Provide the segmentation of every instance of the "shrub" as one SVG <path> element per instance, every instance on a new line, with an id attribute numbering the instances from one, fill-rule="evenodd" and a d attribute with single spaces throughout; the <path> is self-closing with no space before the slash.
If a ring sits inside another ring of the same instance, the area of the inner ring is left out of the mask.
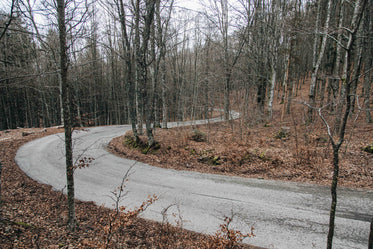
<path id="1" fill-rule="evenodd" d="M 363 148 L 363 151 L 373 154 L 373 143 Z"/>
<path id="2" fill-rule="evenodd" d="M 205 142 L 206 140 L 206 134 L 196 129 L 197 130 L 194 130 L 191 136 L 191 138 L 193 141 L 200 142 Z"/>
<path id="3" fill-rule="evenodd" d="M 254 228 L 252 226 L 250 232 L 245 234 L 238 230 L 233 229 L 229 227 L 233 219 L 230 217 L 225 217 L 224 219 L 224 223 L 220 224 L 220 229 L 216 232 L 211 241 L 207 241 L 205 247 L 208 248 L 237 248 L 239 244 L 239 243 L 243 241 L 243 239 L 253 237 L 255 236 L 253 232 Z"/>

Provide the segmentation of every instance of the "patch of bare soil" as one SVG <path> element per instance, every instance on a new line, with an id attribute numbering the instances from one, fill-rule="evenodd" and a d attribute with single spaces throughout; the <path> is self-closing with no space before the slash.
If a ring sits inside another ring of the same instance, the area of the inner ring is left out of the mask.
<path id="1" fill-rule="evenodd" d="M 59 192 L 53 191 L 50 186 L 38 183 L 25 175 L 16 165 L 14 159 L 17 149 L 23 144 L 33 139 L 63 131 L 61 129 L 50 128 L 46 129 L 20 129 L 0 132 L 0 158 L 2 164 L 1 183 L 0 230 L 0 248 L 222 248 L 232 241 L 221 235 L 217 236 L 208 236 L 174 227 L 166 223 L 162 224 L 138 218 L 131 218 L 127 215 L 114 220 L 115 214 L 113 210 L 98 206 L 91 202 L 76 201 L 77 220 L 79 224 L 77 230 L 73 232 L 67 230 L 67 204 L 66 196 Z M 237 248 L 256 248 L 245 245 L 236 245 Z"/>
<path id="2" fill-rule="evenodd" d="M 128 144 L 128 138 L 132 133 L 113 139 L 108 147 L 111 152 L 123 157 L 143 162 L 155 166 L 180 170 L 187 170 L 210 173 L 255 178 L 314 183 L 328 186 L 331 182 L 333 169 L 332 162 L 332 149 L 324 124 L 319 120 L 311 125 L 304 125 L 302 121 L 302 106 L 298 106 L 298 113 L 293 116 L 285 117 L 282 122 L 280 109 L 275 112 L 275 120 L 271 124 L 259 122 L 255 124 L 251 118 L 245 118 L 228 123 L 221 123 L 191 127 L 184 127 L 168 129 L 157 129 L 155 138 L 161 149 L 151 150 L 145 155 L 143 150 Z M 373 142 L 373 124 L 366 124 L 363 117 L 359 117 L 355 122 L 351 121 L 348 125 L 344 143 L 340 150 L 340 169 L 339 186 L 359 188 L 373 189 L 373 155 L 363 151 L 363 147 Z M 146 142 L 144 135 L 141 139 Z"/>

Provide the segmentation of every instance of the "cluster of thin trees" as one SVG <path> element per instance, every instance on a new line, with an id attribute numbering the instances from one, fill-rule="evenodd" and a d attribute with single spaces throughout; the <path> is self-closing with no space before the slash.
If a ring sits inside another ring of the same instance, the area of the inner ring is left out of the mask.
<path id="1" fill-rule="evenodd" d="M 245 113 L 255 109 L 272 117 L 273 101 L 283 101 L 286 112 L 290 113 L 292 100 L 306 79 L 312 80 L 308 103 L 313 106 L 330 104 L 329 109 L 337 113 L 342 113 L 344 105 L 339 105 L 344 98 L 346 81 L 352 80 L 353 108 L 364 108 L 368 122 L 372 121 L 370 110 L 372 51 L 372 7 L 370 1 L 353 20 L 355 8 L 358 2 L 320 0 L 316 1 L 294 0 L 244 0 L 230 1 L 222 0 L 206 1 L 203 9 L 188 10 L 177 5 L 174 0 L 158 1 L 72 1 L 66 1 L 66 32 L 68 73 L 66 77 L 69 82 L 71 117 L 74 126 L 82 126 L 133 123 L 135 133 L 143 134 L 141 123 L 158 126 L 169 121 L 207 117 L 214 106 L 223 108 L 227 119 L 232 105 Z M 35 4 L 30 0 L 11 0 L 9 9 L 3 8 L 0 18 L 1 45 L 0 64 L 0 129 L 57 125 L 63 123 L 63 112 L 59 56 L 58 21 L 55 14 L 56 3 Z M 231 99 L 235 92 L 245 101 Z M 358 84 L 363 84 L 362 91 L 357 93 Z M 308 120 L 313 120 L 312 109 Z M 352 34 L 353 45 L 348 43 Z"/>
<path id="2" fill-rule="evenodd" d="M 191 10 L 180 6 L 172 0 L 96 0 L 61 0 L 36 2 L 31 0 L 9 0 L 9 6 L 4 6 L 0 14 L 0 130 L 21 127 L 36 127 L 63 124 L 65 128 L 67 180 L 69 203 L 69 221 L 71 228 L 75 225 L 71 130 L 72 126 L 106 125 L 130 123 L 136 140 L 140 134 L 146 133 L 149 147 L 154 146 L 153 128 L 161 126 L 166 128 L 168 121 L 202 118 L 208 117 L 214 108 L 223 109 L 225 118 L 229 119 L 231 109 L 239 110 L 246 118 L 254 112 L 263 114 L 268 120 L 272 119 L 274 100 L 284 104 L 284 112 L 290 113 L 293 99 L 306 80 L 310 81 L 309 98 L 304 101 L 309 108 L 307 122 L 312 122 L 318 113 L 327 126 L 335 157 L 335 179 L 338 179 L 338 151 L 343 141 L 345 128 L 349 113 L 357 110 L 365 112 L 366 122 L 372 122 L 371 111 L 371 90 L 373 71 L 373 2 L 366 0 L 238 0 L 234 1 L 222 0 L 201 1 L 204 7 Z M 335 127 L 331 128 L 322 115 L 324 108 L 336 116 Z M 331 249 L 334 226 L 334 216 L 328 242 Z M 333 198 L 331 217 L 335 215 L 336 194 Z M 339 140 L 335 142 L 332 137 L 339 133 Z M 147 126 L 144 133 L 143 122 Z"/>

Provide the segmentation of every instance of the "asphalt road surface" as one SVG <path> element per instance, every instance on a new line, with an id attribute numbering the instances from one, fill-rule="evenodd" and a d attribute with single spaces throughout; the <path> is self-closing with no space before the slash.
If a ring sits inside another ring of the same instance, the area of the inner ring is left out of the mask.
<path id="1" fill-rule="evenodd" d="M 253 226 L 256 237 L 245 240 L 244 242 L 268 248 L 326 248 L 330 201 L 329 188 L 316 185 L 242 178 L 164 169 L 121 158 L 107 152 L 106 147 L 112 138 L 122 135 L 131 126 L 109 126 L 91 128 L 86 131 L 75 131 L 73 135 L 74 156 L 77 160 L 80 156 L 95 157 L 94 161 L 88 168 L 78 169 L 75 173 L 75 198 L 85 201 L 93 201 L 100 205 L 113 206 L 112 193 L 121 183 L 123 177 L 129 168 L 133 165 L 126 188 L 127 194 L 120 204 L 132 207 L 138 206 L 150 195 L 155 194 L 160 198 L 143 213 L 142 217 L 158 221 L 163 221 L 162 211 L 169 207 L 167 213 L 170 222 L 181 219 L 183 228 L 204 233 L 213 233 L 217 231 L 225 216 L 234 216 L 233 228 L 246 232 L 250 231 L 249 227 Z M 367 248 L 370 222 L 373 211 L 373 191 L 344 189 L 339 189 L 334 248 Z M 66 184 L 64 157 L 64 139 L 61 133 L 29 142 L 20 148 L 15 161 L 28 176 L 40 182 L 53 186 L 55 190 L 62 190 Z"/>

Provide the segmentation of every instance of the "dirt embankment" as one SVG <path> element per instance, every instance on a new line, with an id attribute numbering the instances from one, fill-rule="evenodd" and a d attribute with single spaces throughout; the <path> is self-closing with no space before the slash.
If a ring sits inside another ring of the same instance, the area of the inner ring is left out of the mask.
<path id="1" fill-rule="evenodd" d="M 133 144 L 128 143 L 128 138 L 131 134 L 113 139 L 109 145 L 109 150 L 117 155 L 147 163 L 159 167 L 238 176 L 245 177 L 314 183 L 324 185 L 330 185 L 333 170 L 332 161 L 332 148 L 324 126 L 320 121 L 310 125 L 303 125 L 299 122 L 290 119 L 282 121 L 278 121 L 250 126 L 242 120 L 237 120 L 231 123 L 220 123 L 208 125 L 202 125 L 195 127 L 184 127 L 168 129 L 156 129 L 155 138 L 160 145 L 160 149 L 150 150 L 147 154 L 142 148 L 134 148 Z M 363 147 L 373 142 L 373 124 L 366 124 L 362 119 L 348 125 L 346 136 L 346 140 L 340 150 L 340 169 L 339 186 L 357 188 L 373 189 L 373 154 L 363 151 Z M 144 135 L 141 139 L 146 142 Z"/>

